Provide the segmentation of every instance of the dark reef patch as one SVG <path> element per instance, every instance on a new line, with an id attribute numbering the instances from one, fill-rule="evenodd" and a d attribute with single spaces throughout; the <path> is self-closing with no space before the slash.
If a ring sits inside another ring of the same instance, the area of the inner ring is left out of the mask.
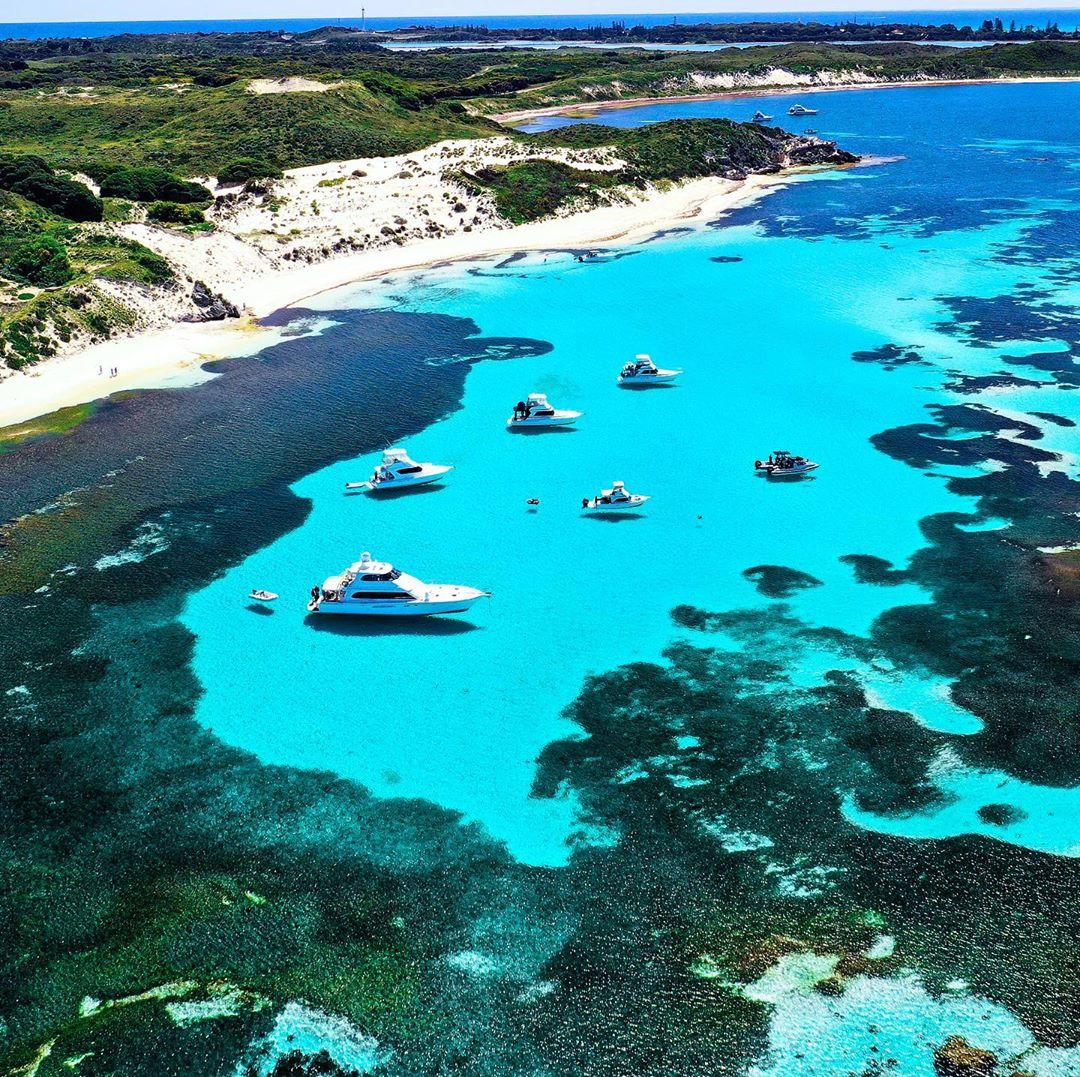
<path id="1" fill-rule="evenodd" d="M 807 573 L 789 567 L 777 565 L 759 565 L 745 569 L 742 574 L 748 580 L 753 583 L 759 592 L 769 598 L 787 598 L 801 590 L 821 586 L 822 581 Z"/>
<path id="2" fill-rule="evenodd" d="M 895 586 L 909 581 L 910 577 L 906 570 L 896 569 L 890 561 L 873 555 L 857 554 L 842 555 L 838 560 L 852 567 L 856 580 L 860 583 L 881 586 Z"/>
<path id="3" fill-rule="evenodd" d="M 1044 419 L 1054 425 L 1065 428 L 1072 428 L 1077 426 L 1077 423 L 1072 419 L 1053 413 L 1041 411 L 1033 411 L 1029 413 L 1035 417 Z"/>
<path id="4" fill-rule="evenodd" d="M 1026 813 L 1014 805 L 993 803 L 981 806 L 977 812 L 979 818 L 984 822 L 997 826 L 1009 826 L 1026 818 Z"/>
<path id="5" fill-rule="evenodd" d="M 25 442 L 4 456 L 5 482 L 0 488 L 0 519 L 18 519 L 3 529 L 5 556 L 0 563 L 0 590 L 37 588 L 56 567 L 107 552 L 109 542 L 122 543 L 140 520 L 171 506 L 258 490 L 270 483 L 287 483 L 320 466 L 401 439 L 457 407 L 469 364 L 480 360 L 535 355 L 551 350 L 547 342 L 479 336 L 476 325 L 466 319 L 380 310 L 329 312 L 335 324 L 318 334 L 290 338 L 249 358 L 208 364 L 220 377 L 188 389 L 145 392 L 108 400 L 68 434 Z M 295 308 L 266 319 L 273 326 L 301 325 L 313 319 L 313 312 Z M 220 519 L 242 536 L 246 525 Z M 231 516 L 227 502 L 220 513 Z"/>
<path id="6" fill-rule="evenodd" d="M 960 394 L 971 395 L 977 394 L 989 389 L 1002 388 L 1006 389 L 1039 388 L 1043 383 L 1035 380 L 1024 378 L 1005 372 L 989 375 L 962 375 L 954 372 L 944 387 L 949 391 Z"/>
<path id="7" fill-rule="evenodd" d="M 925 359 L 921 356 L 919 347 L 905 347 L 892 343 L 887 343 L 875 349 L 857 351 L 852 354 L 852 359 L 857 362 L 866 363 L 876 363 L 886 370 L 893 370 L 905 365 L 916 364 L 929 365 Z"/>
<path id="8" fill-rule="evenodd" d="M 709 261 L 719 264 L 732 264 L 742 262 L 744 259 L 740 256 L 720 255 L 710 257 Z"/>

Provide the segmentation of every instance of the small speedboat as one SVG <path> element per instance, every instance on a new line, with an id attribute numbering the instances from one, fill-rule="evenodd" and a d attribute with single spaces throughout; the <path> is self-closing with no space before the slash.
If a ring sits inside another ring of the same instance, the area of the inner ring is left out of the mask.
<path id="1" fill-rule="evenodd" d="M 807 135 L 814 135 L 818 133 L 816 128 L 810 127 L 805 128 L 803 133 Z"/>
<path id="2" fill-rule="evenodd" d="M 818 110 L 814 109 L 809 109 L 797 102 L 788 109 L 788 115 L 795 117 L 818 115 Z"/>
<path id="3" fill-rule="evenodd" d="M 512 416 L 507 420 L 507 429 L 514 430 L 565 426 L 573 423 L 583 414 L 578 411 L 554 409 L 544 393 L 530 393 L 526 400 L 515 405 Z"/>
<path id="4" fill-rule="evenodd" d="M 642 510 L 646 502 L 650 500 L 650 495 L 633 494 L 626 490 L 625 485 L 622 481 L 615 481 L 611 489 L 603 490 L 592 498 L 582 498 L 582 512 L 604 513 L 619 512 L 634 512 Z"/>
<path id="5" fill-rule="evenodd" d="M 753 115 L 750 122 L 760 124 L 769 122 L 774 118 L 770 115 L 764 114 L 762 111 L 758 110 Z"/>
<path id="6" fill-rule="evenodd" d="M 328 577 L 321 586 L 313 586 L 307 608 L 311 614 L 335 614 L 377 616 L 414 616 L 459 613 L 468 610 L 480 597 L 487 597 L 489 593 L 474 588 L 447 584 L 428 584 L 395 568 L 388 563 L 374 561 L 369 552 L 364 552 L 360 559 L 340 574 Z"/>
<path id="7" fill-rule="evenodd" d="M 262 589 L 253 589 L 249 594 L 249 598 L 257 601 L 268 602 L 276 600 L 279 596 L 277 593 Z"/>
<path id="8" fill-rule="evenodd" d="M 759 460 L 755 461 L 755 470 L 766 477 L 771 478 L 785 478 L 802 476 L 818 468 L 818 464 L 802 456 L 795 455 L 786 451 L 774 451 L 765 461 Z"/>
<path id="9" fill-rule="evenodd" d="M 647 354 L 638 354 L 632 362 L 627 362 L 619 372 L 618 383 L 624 387 L 642 387 L 654 385 L 669 384 L 683 372 L 681 369 L 668 369 L 658 368 Z"/>
<path id="10" fill-rule="evenodd" d="M 376 467 L 368 482 L 346 483 L 346 490 L 352 492 L 383 492 L 427 484 L 444 476 L 453 469 L 452 465 L 440 465 L 429 463 L 418 463 L 412 460 L 404 448 L 393 448 L 385 451 L 380 465 Z"/>

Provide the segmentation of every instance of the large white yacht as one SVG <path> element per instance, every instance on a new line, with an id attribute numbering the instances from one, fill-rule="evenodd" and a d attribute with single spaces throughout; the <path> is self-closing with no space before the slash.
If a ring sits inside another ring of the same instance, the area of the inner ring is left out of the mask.
<path id="1" fill-rule="evenodd" d="M 808 108 L 797 102 L 788 109 L 789 116 L 810 116 L 818 114 L 818 110 Z"/>
<path id="2" fill-rule="evenodd" d="M 418 463 L 411 459 L 404 448 L 392 448 L 385 451 L 381 463 L 375 469 L 368 482 L 346 483 L 346 490 L 353 492 L 385 492 L 430 483 L 444 476 L 453 469 L 451 465 L 439 465 L 426 462 Z"/>
<path id="3" fill-rule="evenodd" d="M 376 616 L 413 616 L 457 613 L 467 611 L 478 598 L 487 597 L 488 593 L 474 588 L 447 584 L 428 584 L 395 568 L 389 563 L 374 561 L 369 552 L 364 552 L 359 560 L 342 573 L 327 578 L 322 585 L 313 587 L 307 608 L 310 613 Z"/>
<path id="4" fill-rule="evenodd" d="M 621 512 L 634 512 L 642 510 L 646 502 L 650 499 L 650 495 L 633 494 L 626 490 L 624 482 L 620 481 L 613 482 L 612 488 L 603 490 L 592 498 L 582 498 L 582 512 L 604 513 Z"/>
<path id="5" fill-rule="evenodd" d="M 574 423 L 583 413 L 576 411 L 555 409 L 549 402 L 546 395 L 542 393 L 530 393 L 525 401 L 515 405 L 512 415 L 507 421 L 507 428 L 513 430 L 562 426 Z"/>
<path id="6" fill-rule="evenodd" d="M 648 354 L 637 354 L 633 362 L 627 362 L 620 371 L 618 382 L 622 387 L 642 387 L 665 384 L 669 384 L 683 372 L 681 369 L 668 369 L 658 368 Z"/>

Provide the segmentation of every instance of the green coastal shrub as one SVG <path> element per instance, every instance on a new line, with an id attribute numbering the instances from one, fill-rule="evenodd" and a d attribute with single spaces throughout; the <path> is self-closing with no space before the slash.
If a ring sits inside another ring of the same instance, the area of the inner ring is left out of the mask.
<path id="1" fill-rule="evenodd" d="M 161 168 L 149 166 L 116 169 L 105 176 L 101 183 L 101 195 L 141 202 L 154 202 L 163 201 L 186 204 L 207 202 L 212 198 L 209 190 L 200 184 L 185 180 Z"/>
<path id="2" fill-rule="evenodd" d="M 53 287 L 65 284 L 74 277 L 65 246 L 51 236 L 38 236 L 24 240 L 13 247 L 8 255 L 4 268 L 5 272 L 30 284 L 42 287 Z"/>
<path id="3" fill-rule="evenodd" d="M 74 221 L 100 221 L 103 217 L 103 204 L 85 184 L 56 175 L 44 159 L 35 155 L 0 154 L 0 188 L 10 191 L 59 215 Z"/>
<path id="4" fill-rule="evenodd" d="M 244 183 L 251 179 L 278 178 L 282 175 L 281 170 L 264 159 L 252 157 L 243 157 L 234 159 L 225 165 L 220 171 L 217 178 L 220 185 L 229 186 Z"/>
<path id="5" fill-rule="evenodd" d="M 163 201 L 152 203 L 147 209 L 147 219 L 156 223 L 186 225 L 204 223 L 203 211 L 196 206 Z"/>

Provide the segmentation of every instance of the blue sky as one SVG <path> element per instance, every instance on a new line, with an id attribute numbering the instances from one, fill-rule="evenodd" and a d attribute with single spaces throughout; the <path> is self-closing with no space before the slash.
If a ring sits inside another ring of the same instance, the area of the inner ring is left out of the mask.
<path id="1" fill-rule="evenodd" d="M 662 0 L 486 0 L 399 0 L 381 5 L 375 0 L 366 4 L 369 16 L 391 15 L 395 17 L 461 14 L 564 14 L 704 11 L 709 12 L 771 10 L 824 10 L 983 9 L 992 5 L 980 0 L 954 0 L 942 3 L 925 0 L 802 0 L 739 0 L 709 4 L 698 0 L 681 3 Z M 84 0 L 6 0 L 0 7 L 0 22 L 261 18 L 359 16 L 360 3 L 347 0 L 147 0 L 97 0 L 93 5 Z M 1077 3 L 1031 3 L 1027 6 L 1075 8 Z"/>

